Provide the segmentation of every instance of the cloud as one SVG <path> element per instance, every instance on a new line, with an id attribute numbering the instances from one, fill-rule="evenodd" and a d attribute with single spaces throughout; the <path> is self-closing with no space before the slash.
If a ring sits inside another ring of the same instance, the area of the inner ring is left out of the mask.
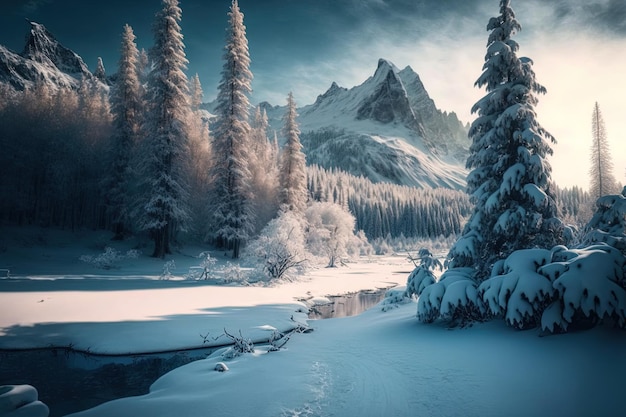
<path id="1" fill-rule="evenodd" d="M 53 0 L 4 0 L 3 3 L 3 8 L 4 8 L 12 13 L 23 14 L 29 14 L 37 12 L 41 6 L 52 3 Z"/>

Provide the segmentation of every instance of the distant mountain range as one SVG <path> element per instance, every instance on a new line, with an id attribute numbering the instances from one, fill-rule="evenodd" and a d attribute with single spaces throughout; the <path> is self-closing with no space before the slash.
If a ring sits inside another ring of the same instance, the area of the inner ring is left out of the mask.
<path id="1" fill-rule="evenodd" d="M 375 182 L 387 182 L 423 188 L 443 187 L 457 189 L 464 188 L 467 171 L 464 167 L 468 152 L 467 127 L 460 122 L 455 114 L 439 110 L 428 94 L 418 75 L 409 67 L 400 70 L 387 60 L 379 59 L 375 73 L 361 84 L 350 89 L 342 88 L 335 83 L 312 104 L 298 109 L 301 136 L 308 163 L 328 168 L 339 168 L 354 175 L 361 175 Z M 17 90 L 29 88 L 38 83 L 44 83 L 53 88 L 77 88 L 84 79 L 104 84 L 110 83 L 116 77 L 100 80 L 91 73 L 80 56 L 59 43 L 51 33 L 41 24 L 30 21 L 31 27 L 23 52 L 16 53 L 0 45 L 0 83 Z M 268 115 L 271 127 L 280 135 L 285 108 L 261 102 Z M 208 103 L 205 108 L 212 110 L 212 103 Z"/>
<path id="2" fill-rule="evenodd" d="M 302 132 L 301 136 L 308 163 L 330 168 L 339 168 L 354 175 L 361 175 L 375 182 L 387 182 L 423 188 L 443 187 L 457 189 L 464 188 L 467 172 L 464 167 L 468 152 L 467 127 L 460 122 L 455 113 L 449 113 L 439 110 L 428 94 L 418 75 L 409 67 L 400 70 L 391 62 L 380 58 L 375 74 L 361 84 L 350 89 L 342 88 L 335 83 L 312 104 L 300 108 L 298 121 Z M 261 103 L 267 112 L 272 127 L 280 132 L 284 107 L 274 107 L 267 103 Z"/>

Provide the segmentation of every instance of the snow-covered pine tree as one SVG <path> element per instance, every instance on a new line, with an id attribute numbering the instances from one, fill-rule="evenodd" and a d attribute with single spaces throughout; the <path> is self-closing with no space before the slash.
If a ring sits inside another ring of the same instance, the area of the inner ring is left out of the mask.
<path id="1" fill-rule="evenodd" d="M 476 206 L 461 236 L 449 253 L 452 267 L 471 267 L 475 269 L 477 281 L 481 281 L 488 277 L 494 263 L 509 256 L 515 250 L 536 247 L 550 248 L 562 241 L 562 223 L 557 217 L 557 207 L 550 175 L 551 169 L 546 157 L 553 153 L 549 142 L 555 143 L 555 139 L 537 122 L 534 108 L 537 103 L 536 94 L 544 94 L 547 90 L 536 81 L 531 59 L 516 56 L 520 45 L 510 37 L 521 29 L 508 0 L 500 0 L 500 16 L 490 19 L 486 29 L 490 32 L 482 74 L 474 84 L 478 87 L 486 87 L 487 94 L 473 106 L 472 112 L 479 115 L 470 127 L 469 135 L 472 140 L 467 166 L 471 170 L 467 179 L 467 191 Z"/>
<path id="2" fill-rule="evenodd" d="M 139 134 L 141 124 L 142 104 L 140 96 L 140 87 L 137 70 L 138 51 L 135 42 L 135 36 L 132 28 L 125 24 L 122 36 L 120 60 L 118 66 L 118 74 L 116 82 L 111 91 L 111 110 L 113 117 L 114 132 L 109 152 L 107 177 L 104 182 L 106 191 L 107 209 L 115 239 L 122 239 L 130 226 L 129 216 L 130 212 L 130 181 L 132 177 L 131 156 Z"/>
<path id="3" fill-rule="evenodd" d="M 213 133 L 214 138 L 213 187 L 212 193 L 213 203 L 212 234 L 217 245 L 232 249 L 232 258 L 239 258 L 241 249 L 254 227 L 254 215 L 252 207 L 252 193 L 250 187 L 251 174 L 248 164 L 250 127 L 248 121 L 249 100 L 247 95 L 251 92 L 252 74 L 249 69 L 250 60 L 243 16 L 239 8 L 237 0 L 233 0 L 230 8 L 222 76 L 218 89 L 216 113 L 218 117 Z"/>
<path id="4" fill-rule="evenodd" d="M 94 75 L 98 80 L 105 84 L 107 84 L 106 77 L 106 73 L 104 65 L 101 57 L 97 57 L 97 66 Z"/>
<path id="5" fill-rule="evenodd" d="M 613 175 L 613 166 L 604 121 L 598 103 L 595 102 L 592 118 L 592 142 L 590 160 L 591 164 L 590 171 L 590 194 L 594 200 L 606 195 L 614 194 L 618 191 L 616 181 Z"/>
<path id="6" fill-rule="evenodd" d="M 209 129 L 208 113 L 200 108 L 203 97 L 203 91 L 198 74 L 191 78 L 190 86 L 191 108 L 189 124 L 189 136 L 190 156 L 187 161 L 187 168 L 190 194 L 194 197 L 190 199 L 190 207 L 192 219 L 191 230 L 199 239 L 206 234 L 206 219 L 210 214 L 208 205 L 209 199 L 210 176 L 209 178 L 212 157 L 211 152 Z"/>
<path id="7" fill-rule="evenodd" d="M 278 186 L 278 165 L 276 161 L 272 156 L 272 148 L 267 136 L 268 128 L 268 118 L 265 110 L 257 105 L 251 127 L 250 140 L 249 165 L 251 176 L 251 186 L 254 191 L 254 209 L 256 220 L 256 230 L 260 232 L 268 223 L 272 219 L 277 216 L 278 208 L 278 200 L 277 196 Z"/>
<path id="8" fill-rule="evenodd" d="M 189 218 L 187 202 L 188 192 L 184 179 L 184 162 L 188 156 L 188 122 L 190 106 L 188 80 L 184 72 L 187 62 L 180 24 L 182 13 L 177 0 L 162 0 L 163 9 L 157 14 L 154 26 L 155 43 L 151 52 L 152 69 L 149 75 L 147 96 L 148 110 L 145 125 L 145 146 L 143 150 L 140 176 L 142 193 L 138 216 L 138 227 L 148 232 L 155 243 L 153 257 L 163 258 L 170 250 L 170 244 L 177 230 L 184 230 Z"/>
<path id="9" fill-rule="evenodd" d="M 285 205 L 289 211 L 290 210 L 302 213 L 306 210 L 308 197 L 305 156 L 303 152 L 299 137 L 300 132 L 296 119 L 297 115 L 296 110 L 296 104 L 292 93 L 290 92 L 287 99 L 287 110 L 284 117 L 284 135 L 287 141 L 281 155 L 280 165 L 279 186 L 279 200 L 281 206 Z"/>

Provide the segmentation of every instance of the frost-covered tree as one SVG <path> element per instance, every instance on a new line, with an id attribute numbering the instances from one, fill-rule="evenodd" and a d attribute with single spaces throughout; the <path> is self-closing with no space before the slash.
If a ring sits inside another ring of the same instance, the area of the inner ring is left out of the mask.
<path id="1" fill-rule="evenodd" d="M 107 83 L 106 77 L 106 73 L 104 65 L 101 57 L 97 57 L 97 66 L 94 75 L 97 79 L 103 83 Z"/>
<path id="2" fill-rule="evenodd" d="M 272 148 L 267 136 L 268 128 L 268 119 L 265 109 L 257 105 L 251 125 L 250 140 L 249 165 L 251 176 L 251 186 L 254 191 L 253 203 L 256 221 L 256 230 L 261 230 L 269 221 L 275 217 L 278 211 L 278 200 L 277 196 L 278 184 L 278 166 L 275 159 L 272 156 Z"/>
<path id="3" fill-rule="evenodd" d="M 342 262 L 342 258 L 347 255 L 349 245 L 354 242 L 354 238 L 355 219 L 353 215 L 338 204 L 325 202 L 317 202 L 308 207 L 305 213 L 308 225 L 307 244 L 311 253 L 317 256 L 325 256 L 328 260 L 327 267 L 335 267 Z"/>
<path id="4" fill-rule="evenodd" d="M 478 114 L 470 128 L 469 135 L 472 140 L 467 166 L 470 171 L 467 180 L 467 189 L 475 208 L 460 238 L 450 251 L 453 267 L 471 267 L 475 269 L 475 277 L 479 282 L 487 278 L 494 263 L 509 256 L 514 250 L 536 247 L 550 248 L 561 242 L 563 225 L 557 217 L 557 210 L 551 178 L 551 168 L 546 158 L 552 153 L 550 142 L 555 143 L 555 139 L 536 121 L 537 94 L 544 94 L 547 90 L 536 81 L 531 59 L 516 56 L 519 46 L 511 37 L 521 29 L 508 0 L 500 0 L 500 16 L 490 19 L 486 30 L 491 31 L 488 40 L 483 72 L 475 83 L 476 87 L 486 87 L 487 94 L 474 105 L 471 112 Z"/>
<path id="5" fill-rule="evenodd" d="M 111 110 L 113 117 L 114 132 L 109 153 L 109 167 L 108 174 L 104 182 L 107 194 L 107 209 L 115 239 L 122 239 L 130 226 L 130 191 L 132 174 L 131 155 L 138 139 L 141 124 L 142 106 L 137 68 L 138 51 L 135 42 L 135 36 L 132 29 L 129 25 L 125 25 L 122 36 L 121 49 L 121 56 L 119 61 L 117 81 L 111 90 Z"/>
<path id="6" fill-rule="evenodd" d="M 258 237 L 250 243 L 246 250 L 255 261 L 263 276 L 268 279 L 279 279 L 289 275 L 292 271 L 304 269 L 307 265 L 309 256 L 305 246 L 305 237 L 302 219 L 292 211 L 281 211 L 277 218 L 271 220 L 263 229 Z"/>
<path id="7" fill-rule="evenodd" d="M 187 160 L 187 173 L 189 184 L 189 189 L 192 197 L 189 202 L 192 217 L 191 230 L 194 235 L 201 239 L 206 233 L 206 220 L 210 215 L 208 203 L 210 195 L 210 175 L 212 156 L 210 143 L 209 120 L 210 114 L 201 108 L 203 92 L 199 77 L 197 73 L 192 79 L 190 84 L 191 110 L 189 114 L 190 118 L 188 125 L 189 131 L 189 138 L 190 156 Z"/>
<path id="8" fill-rule="evenodd" d="M 248 164 L 250 127 L 248 122 L 249 94 L 251 90 L 252 73 L 249 68 L 250 62 L 248 47 L 243 17 L 236 0 L 233 0 L 231 5 L 221 80 L 218 89 L 216 112 L 218 119 L 213 130 L 215 159 L 212 172 L 213 186 L 212 194 L 213 202 L 212 235 L 218 245 L 232 249 L 232 258 L 238 258 L 242 247 L 254 228 L 254 215 L 252 207 L 252 193 L 250 187 L 251 174 Z"/>
<path id="9" fill-rule="evenodd" d="M 187 63 L 180 23 L 182 13 L 177 0 L 163 0 L 163 9 L 157 14 L 154 26 L 155 44 L 151 51 L 152 69 L 149 75 L 147 97 L 148 107 L 140 176 L 142 193 L 138 215 L 138 225 L 140 229 L 148 231 L 155 244 L 152 256 L 162 258 L 170 251 L 170 244 L 177 230 L 184 230 L 189 218 L 187 203 L 188 194 L 184 177 L 184 162 L 188 156 L 188 128 L 187 124 L 190 109 L 188 81 L 184 71 Z"/>
<path id="10" fill-rule="evenodd" d="M 303 152 L 299 137 L 300 131 L 296 119 L 297 115 L 296 110 L 296 104 L 292 93 L 290 92 L 287 99 L 287 110 L 284 116 L 284 129 L 283 133 L 286 139 L 286 144 L 282 151 L 280 163 L 279 188 L 279 197 L 281 206 L 284 205 L 290 210 L 302 213 L 306 210 L 308 196 L 307 185 L 305 156 Z"/>
<path id="11" fill-rule="evenodd" d="M 616 181 L 613 175 L 613 166 L 604 121 L 597 101 L 594 106 L 592 117 L 592 142 L 590 158 L 591 165 L 589 173 L 590 175 L 590 193 L 593 199 L 597 199 L 602 196 L 615 193 L 617 188 Z"/>

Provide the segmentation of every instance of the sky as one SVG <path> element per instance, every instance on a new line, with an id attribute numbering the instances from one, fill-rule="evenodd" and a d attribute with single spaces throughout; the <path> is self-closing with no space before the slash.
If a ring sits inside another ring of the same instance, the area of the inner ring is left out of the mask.
<path id="1" fill-rule="evenodd" d="M 471 107 L 485 92 L 473 86 L 482 71 L 488 33 L 486 28 L 489 18 L 499 14 L 499 0 L 239 0 L 247 30 L 254 77 L 251 101 L 256 104 L 262 101 L 283 105 L 292 90 L 299 106 L 310 104 L 334 82 L 348 88 L 361 83 L 374 72 L 379 58 L 388 59 L 400 68 L 410 65 L 420 76 L 431 97 L 440 109 L 455 112 L 463 122 L 473 122 Z M 553 168 L 552 177 L 559 186 L 588 188 L 591 144 L 591 117 L 595 102 L 599 103 L 607 132 L 616 180 L 626 183 L 626 105 L 626 4 L 624 0 L 513 0 L 512 5 L 523 30 L 513 38 L 520 44 L 519 55 L 533 59 L 537 81 L 547 88 L 547 95 L 539 97 L 538 120 L 557 140 L 550 162 Z M 160 0 L 112 0 L 97 2 L 78 0 L 3 0 L 0 10 L 0 44 L 21 52 L 29 28 L 25 18 L 44 24 L 63 44 L 78 53 L 93 71 L 100 55 L 109 74 L 116 71 L 123 25 L 127 23 L 134 28 L 139 48 L 149 49 L 152 43 L 151 27 L 155 13 L 161 8 Z M 189 66 L 188 75 L 199 74 L 207 102 L 215 98 L 221 70 L 229 0 L 181 0 L 183 15 L 181 23 Z"/>

